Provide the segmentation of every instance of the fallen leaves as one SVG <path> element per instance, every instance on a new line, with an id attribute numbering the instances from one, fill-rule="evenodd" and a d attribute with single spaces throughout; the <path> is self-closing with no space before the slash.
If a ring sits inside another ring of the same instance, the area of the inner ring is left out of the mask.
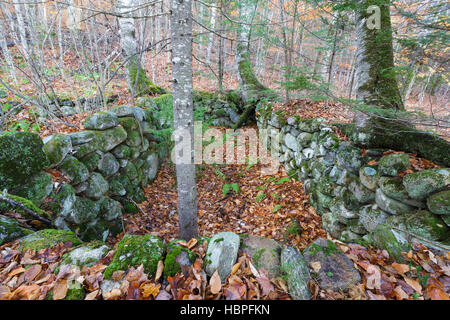
<path id="1" fill-rule="evenodd" d="M 222 287 L 221 284 L 221 280 L 218 271 L 216 270 L 212 276 L 209 283 L 210 287 L 211 293 L 215 295 L 219 293 L 220 292 Z"/>

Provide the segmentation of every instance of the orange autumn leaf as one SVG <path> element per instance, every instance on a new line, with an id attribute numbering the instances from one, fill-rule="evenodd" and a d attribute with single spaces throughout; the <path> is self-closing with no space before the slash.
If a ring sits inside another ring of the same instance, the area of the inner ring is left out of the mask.
<path id="1" fill-rule="evenodd" d="M 212 276 L 210 280 L 210 287 L 211 293 L 216 294 L 218 294 L 221 290 L 221 280 L 218 271 L 216 270 Z"/>

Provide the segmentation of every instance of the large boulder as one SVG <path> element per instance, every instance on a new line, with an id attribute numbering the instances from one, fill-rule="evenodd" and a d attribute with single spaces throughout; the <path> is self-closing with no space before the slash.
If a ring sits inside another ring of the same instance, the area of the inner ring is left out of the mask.
<path id="1" fill-rule="evenodd" d="M 39 135 L 27 132 L 5 132 L 0 135 L 0 190 L 7 189 L 11 191 L 16 188 L 27 182 L 30 177 L 48 167 L 50 163 L 47 156 L 43 150 L 44 145 Z"/>
<path id="2" fill-rule="evenodd" d="M 447 169 L 433 169 L 420 171 L 415 173 L 409 174 L 404 177 L 403 182 L 406 190 L 411 197 L 418 200 L 422 200 L 426 198 L 433 193 L 450 184 L 450 169 L 446 168 Z"/>
<path id="3" fill-rule="evenodd" d="M 341 291 L 339 290 L 346 291 L 353 285 L 357 284 L 361 281 L 361 277 L 359 273 L 355 268 L 352 261 L 330 240 L 320 238 L 303 251 L 303 255 L 306 261 L 311 265 L 316 265 L 317 279 L 321 288 L 326 290 Z"/>
<path id="4" fill-rule="evenodd" d="M 104 130 L 116 127 L 119 123 L 119 122 L 118 118 L 116 114 L 112 112 L 101 112 L 92 115 L 86 118 L 84 122 L 84 128 L 87 130 Z"/>
<path id="5" fill-rule="evenodd" d="M 304 258 L 301 254 L 296 248 L 288 247 L 284 247 L 281 253 L 281 267 L 282 271 L 285 275 L 288 287 L 289 293 L 293 300 L 307 300 L 311 299 L 311 294 L 309 289 L 308 284 L 311 278 L 307 263 Z"/>
<path id="6" fill-rule="evenodd" d="M 34 233 L 32 231 L 22 227 L 21 226 L 17 221 L 17 220 L 3 216 L 0 215 L 0 246 L 5 243 L 8 242 L 12 241 L 16 239 L 32 233 Z"/>
<path id="7" fill-rule="evenodd" d="M 254 264 L 257 269 L 262 268 L 269 272 L 270 277 L 274 278 L 279 276 L 280 272 L 279 268 L 280 264 L 280 260 L 281 246 L 275 240 L 257 236 L 249 235 L 248 237 L 244 237 L 241 244 L 242 252 L 248 254 L 252 257 Z"/>
<path id="8" fill-rule="evenodd" d="M 72 141 L 70 136 L 62 134 L 56 134 L 47 141 L 44 146 L 44 150 L 50 162 L 50 168 L 59 166 L 72 149 Z"/>
<path id="9" fill-rule="evenodd" d="M 144 267 L 144 271 L 151 276 L 155 275 L 157 269 L 158 261 L 162 260 L 166 250 L 166 245 L 159 239 L 151 235 L 147 235 L 141 236 L 126 234 L 122 240 L 118 243 L 117 248 L 112 261 L 104 272 L 104 279 L 110 279 L 114 272 L 119 270 L 126 271 L 131 267 L 137 268 L 142 264 Z"/>
<path id="10" fill-rule="evenodd" d="M 382 192 L 390 198 L 394 199 L 401 202 L 414 207 L 424 208 L 425 204 L 421 201 L 416 200 L 410 198 L 403 184 L 401 179 L 395 178 L 381 177 L 379 181 L 379 185 Z"/>
<path id="11" fill-rule="evenodd" d="M 231 272 L 232 268 L 236 261 L 238 253 L 240 242 L 239 236 L 234 233 L 230 232 L 223 232 L 213 236 L 210 241 L 208 247 L 206 257 L 206 271 L 208 275 L 212 276 L 216 270 L 223 281 Z"/>

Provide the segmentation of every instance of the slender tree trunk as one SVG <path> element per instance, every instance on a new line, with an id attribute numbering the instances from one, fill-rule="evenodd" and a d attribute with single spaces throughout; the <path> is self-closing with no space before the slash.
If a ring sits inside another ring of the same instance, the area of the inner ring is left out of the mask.
<path id="1" fill-rule="evenodd" d="M 212 46 L 213 48 L 214 40 L 214 33 L 210 32 L 208 42 L 206 57 L 206 64 L 210 64 L 211 60 Z M 210 26 L 212 30 L 215 30 L 216 21 L 216 17 L 217 9 L 218 8 L 214 7 L 211 9 L 211 13 Z M 214 1 L 213 4 L 214 5 L 215 5 Z"/>
<path id="2" fill-rule="evenodd" d="M 173 98 L 175 139 L 177 144 L 181 138 L 185 147 L 182 155 L 175 146 L 175 153 L 178 193 L 179 235 L 181 239 L 188 240 L 198 237 L 197 210 L 197 203 L 194 154 L 194 128 L 193 105 L 193 97 L 192 93 L 193 87 L 192 79 L 193 75 L 192 64 L 192 5 L 191 0 L 171 0 L 171 16 L 172 62 L 173 84 Z"/>
<path id="3" fill-rule="evenodd" d="M 399 91 L 394 68 L 394 62 L 392 32 L 390 12 L 390 0 L 361 0 L 356 15 L 356 39 L 357 45 L 356 94 L 358 99 L 381 108 L 403 110 L 404 108 L 401 96 Z M 372 5 L 377 5 L 380 9 L 380 29 L 373 25 L 369 19 L 372 15 L 366 11 Z"/>

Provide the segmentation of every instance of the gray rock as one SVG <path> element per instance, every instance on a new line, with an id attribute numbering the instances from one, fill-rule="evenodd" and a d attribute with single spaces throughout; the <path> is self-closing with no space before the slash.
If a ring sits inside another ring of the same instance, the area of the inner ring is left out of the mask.
<path id="1" fill-rule="evenodd" d="M 444 190 L 446 191 L 439 192 L 432 195 L 427 199 L 427 205 L 430 211 L 435 214 L 442 215 L 450 216 L 450 190 Z"/>
<path id="2" fill-rule="evenodd" d="M 87 198 L 81 197 L 76 197 L 74 202 L 73 202 L 71 207 L 66 213 L 64 211 L 65 219 L 71 223 L 78 225 L 92 220 L 98 215 L 99 209 L 98 204 L 91 200 Z"/>
<path id="3" fill-rule="evenodd" d="M 131 156 L 131 151 L 129 146 L 122 144 L 112 150 L 111 152 L 116 158 L 121 159 L 129 159 Z"/>
<path id="4" fill-rule="evenodd" d="M 296 137 L 289 133 L 287 133 L 284 138 L 284 142 L 287 147 L 292 150 L 296 152 L 300 151 L 301 149 L 301 147 L 299 147 L 299 142 L 298 142 Z"/>
<path id="5" fill-rule="evenodd" d="M 217 269 L 222 281 L 231 273 L 232 268 L 236 261 L 240 242 L 239 236 L 234 233 L 230 232 L 223 232 L 213 236 L 210 241 L 208 247 L 206 256 L 206 260 L 208 263 L 206 267 L 206 271 L 209 276 L 212 276 Z"/>
<path id="6" fill-rule="evenodd" d="M 281 247 L 275 240 L 252 235 L 248 235 L 250 236 L 243 238 L 241 247 L 243 253 L 247 253 L 252 257 L 254 264 L 257 269 L 262 268 L 269 272 L 270 277 L 273 278 L 278 277 L 280 273 L 279 271 Z"/>
<path id="7" fill-rule="evenodd" d="M 99 206 L 100 210 L 99 213 L 99 217 L 107 221 L 112 221 L 122 216 L 122 208 L 120 204 L 116 201 L 108 197 L 105 197 L 100 200 L 99 201 Z"/>
<path id="8" fill-rule="evenodd" d="M 21 227 L 17 220 L 3 216 L 0 215 L 0 245 L 4 245 L 3 244 L 14 240 L 27 235 L 33 233 L 32 231 Z"/>
<path id="9" fill-rule="evenodd" d="M 314 156 L 314 150 L 310 148 L 306 148 L 302 150 L 303 155 L 304 155 L 306 160 L 312 159 Z"/>
<path id="10" fill-rule="evenodd" d="M 286 276 L 289 293 L 293 300 L 311 300 L 311 294 L 309 289 L 308 284 L 311 278 L 309 270 L 307 264 L 305 260 L 301 254 L 297 249 L 290 247 L 284 247 L 281 254 L 281 267 Z"/>
<path id="11" fill-rule="evenodd" d="M 450 183 L 450 169 L 432 169 L 430 170 L 426 170 L 406 175 L 403 180 L 403 183 L 407 191 L 411 198 L 419 200 L 422 200 Z"/>
<path id="12" fill-rule="evenodd" d="M 72 149 L 72 143 L 71 138 L 67 135 L 60 134 L 56 134 L 51 137 L 44 145 L 44 150 L 50 162 L 49 168 L 54 168 L 61 164 L 62 162 Z"/>
<path id="13" fill-rule="evenodd" d="M 346 169 L 355 175 L 359 174 L 359 170 L 363 163 L 361 153 L 359 149 L 349 145 L 342 145 L 337 149 L 337 154 L 336 161 L 337 165 L 344 169 Z"/>
<path id="14" fill-rule="evenodd" d="M 80 161 L 74 157 L 72 156 L 67 156 L 60 166 L 61 171 L 69 178 L 71 183 L 75 185 L 81 183 L 85 181 L 89 178 L 89 171 L 85 165 Z"/>
<path id="15" fill-rule="evenodd" d="M 109 247 L 105 245 L 100 246 L 92 248 L 93 247 L 87 247 L 85 246 L 77 248 L 68 253 L 63 262 L 63 264 L 67 264 L 79 266 L 79 267 L 86 266 L 90 267 L 94 265 L 94 263 L 98 261 L 105 256 L 108 251 L 109 251 Z"/>
<path id="16" fill-rule="evenodd" d="M 290 117 L 287 119 L 287 123 L 292 126 L 295 126 L 297 124 L 298 120 L 298 118 L 294 117 Z"/>
<path id="17" fill-rule="evenodd" d="M 363 185 L 370 190 L 375 191 L 377 191 L 376 190 L 378 186 L 378 181 L 380 177 L 377 167 L 369 166 L 364 166 L 360 168 L 359 173 L 360 180 Z"/>
<path id="18" fill-rule="evenodd" d="M 397 176 L 398 172 L 403 171 L 410 165 L 409 156 L 405 154 L 402 153 L 398 154 L 392 154 L 382 157 L 379 161 L 378 165 L 379 171 L 381 175 L 393 176 Z"/>
<path id="19" fill-rule="evenodd" d="M 363 207 L 359 210 L 359 217 L 360 221 L 364 227 L 367 231 L 371 232 L 376 229 L 376 227 L 380 224 L 381 224 L 385 223 L 390 216 L 389 214 L 381 210 L 379 210 L 377 206 L 372 205 L 368 205 Z"/>
<path id="20" fill-rule="evenodd" d="M 144 110 L 138 107 L 133 107 L 127 106 L 123 105 L 125 106 L 119 106 L 112 109 L 110 111 L 114 113 L 119 117 L 128 117 L 132 116 L 134 117 L 140 122 L 147 120 L 146 117 Z"/>
<path id="21" fill-rule="evenodd" d="M 342 231 L 345 229 L 345 225 L 339 222 L 339 220 L 336 216 L 336 215 L 331 212 L 324 212 L 322 216 L 322 224 L 325 230 L 334 238 L 339 238 Z"/>
<path id="22" fill-rule="evenodd" d="M 380 224 L 370 235 L 371 242 L 378 248 L 387 251 L 392 258 L 401 263 L 405 261 L 401 253 L 402 252 L 402 248 L 396 237 L 390 228 L 385 225 Z"/>
<path id="23" fill-rule="evenodd" d="M 75 155 L 78 158 L 82 158 L 88 154 L 98 151 L 105 153 L 110 151 L 123 142 L 127 139 L 127 134 L 124 128 L 120 126 L 114 127 L 116 128 L 100 131 L 90 131 L 94 136 L 94 138 L 88 142 L 84 144 L 74 147 Z"/>
<path id="24" fill-rule="evenodd" d="M 148 181 L 148 182 L 152 182 L 155 179 L 158 172 L 159 166 L 159 162 L 158 155 L 155 153 L 146 154 L 146 155 L 144 159 L 145 163 L 143 165 L 143 172 L 146 177 L 147 177 Z"/>
<path id="25" fill-rule="evenodd" d="M 85 195 L 90 198 L 96 199 L 100 199 L 109 189 L 109 185 L 107 181 L 105 180 L 101 174 L 97 173 L 94 173 L 89 177 L 88 182 L 88 187 L 86 191 L 85 190 Z"/>
<path id="26" fill-rule="evenodd" d="M 353 210 L 350 210 L 346 208 L 344 201 L 338 198 L 334 198 L 332 202 L 331 200 L 330 206 L 330 210 L 338 220 L 341 223 L 346 224 L 349 219 L 353 219 L 358 217 L 358 213 Z"/>
<path id="27" fill-rule="evenodd" d="M 321 267 L 317 274 L 317 279 L 321 288 L 326 290 L 341 291 L 339 290 L 345 291 L 362 280 L 358 270 L 354 269 L 353 262 L 341 251 L 340 251 L 332 241 L 321 238 L 319 238 L 303 252 L 303 256 L 310 265 L 315 262 L 319 262 Z"/>
<path id="28" fill-rule="evenodd" d="M 120 165 L 119 163 L 114 156 L 110 153 L 105 153 L 98 163 L 98 170 L 105 176 L 110 176 L 118 172 Z"/>
<path id="29" fill-rule="evenodd" d="M 89 131 L 83 131 L 79 132 L 68 134 L 71 140 L 72 146 L 76 146 L 84 144 L 94 140 L 95 136 L 95 135 L 93 132 Z"/>
<path id="30" fill-rule="evenodd" d="M 303 132 L 299 134 L 298 137 L 297 137 L 302 147 L 308 147 L 310 145 L 313 135 L 309 133 L 305 132 Z"/>
<path id="31" fill-rule="evenodd" d="M 415 209 L 413 207 L 396 200 L 390 198 L 385 195 L 381 190 L 382 189 L 377 189 L 376 192 L 375 200 L 380 209 L 389 213 L 393 215 L 398 215 L 410 212 L 411 211 Z"/>
<path id="32" fill-rule="evenodd" d="M 299 130 L 310 133 L 313 133 L 320 130 L 321 119 L 300 119 L 298 123 L 298 126 Z"/>
<path id="33" fill-rule="evenodd" d="M 117 115 L 111 112 L 101 112 L 92 115 L 86 118 L 84 122 L 84 128 L 87 130 L 104 130 L 116 127 L 119 123 Z"/>
<path id="34" fill-rule="evenodd" d="M 408 205 L 420 208 L 425 208 L 425 203 L 417 200 L 411 199 L 408 194 L 403 184 L 402 183 L 401 179 L 384 177 L 379 178 L 379 184 L 380 188 L 383 193 L 391 198 L 399 201 Z"/>
<path id="35" fill-rule="evenodd" d="M 372 202 L 375 200 L 375 193 L 367 188 L 361 183 L 360 179 L 357 178 L 353 180 L 350 183 L 347 187 L 350 192 L 352 192 L 356 199 L 362 204 L 364 204 Z"/>

